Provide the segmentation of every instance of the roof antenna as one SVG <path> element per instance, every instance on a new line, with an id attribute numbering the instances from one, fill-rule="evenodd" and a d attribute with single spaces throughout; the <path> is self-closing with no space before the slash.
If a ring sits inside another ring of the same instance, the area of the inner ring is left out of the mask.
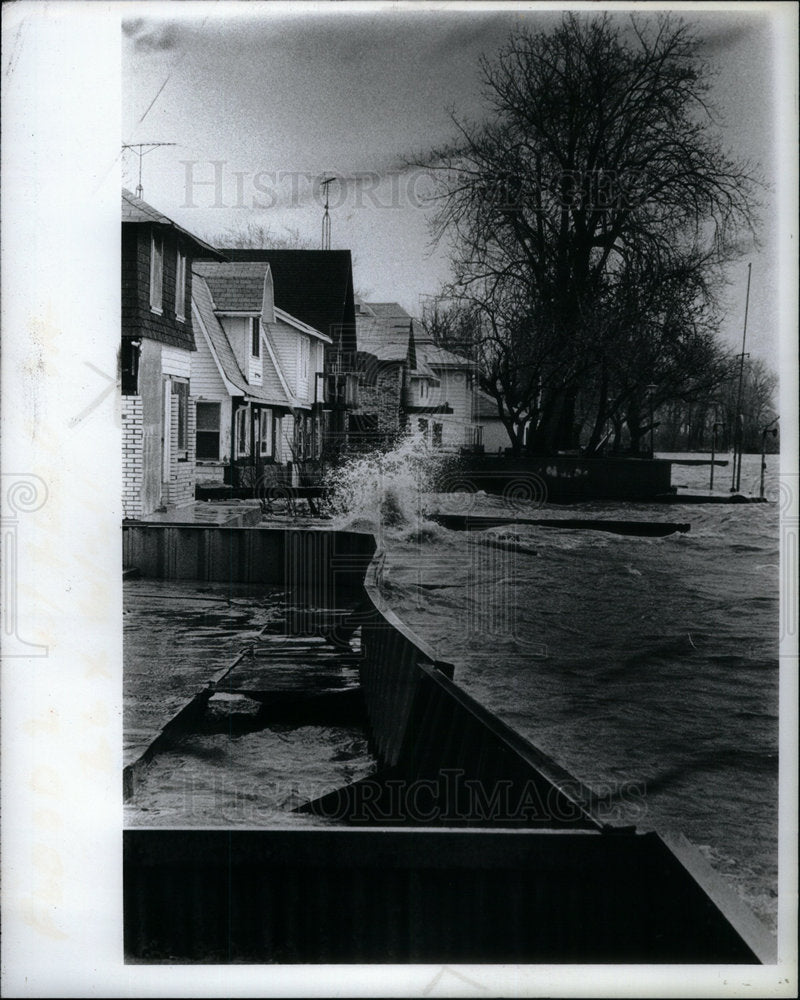
<path id="1" fill-rule="evenodd" d="M 136 197 L 141 199 L 143 195 L 142 178 L 142 160 L 143 156 L 155 149 L 164 146 L 174 146 L 178 143 L 170 142 L 151 142 L 147 143 L 122 144 L 122 149 L 131 150 L 138 155 L 138 184 L 136 190 Z"/>
<path id="2" fill-rule="evenodd" d="M 322 237 L 321 250 L 330 250 L 331 238 L 331 222 L 329 214 L 329 185 L 337 178 L 333 177 L 329 177 L 321 182 L 321 186 L 325 191 L 325 200 L 324 213 L 322 221 Z"/>

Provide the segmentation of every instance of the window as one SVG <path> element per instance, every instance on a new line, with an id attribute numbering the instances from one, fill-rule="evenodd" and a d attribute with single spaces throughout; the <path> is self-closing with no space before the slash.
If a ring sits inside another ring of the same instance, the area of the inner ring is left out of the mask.
<path id="1" fill-rule="evenodd" d="M 220 454 L 220 403 L 198 402 L 196 414 L 196 460 L 219 460 Z"/>
<path id="2" fill-rule="evenodd" d="M 424 419 L 419 419 L 418 424 L 418 430 L 421 435 L 427 436 L 428 428 L 428 420 Z"/>
<path id="3" fill-rule="evenodd" d="M 189 395 L 189 381 L 172 378 L 172 395 L 177 396 L 178 402 L 177 435 L 177 452 L 186 452 L 188 447 L 188 417 Z M 187 458 L 185 454 L 179 457 Z"/>
<path id="4" fill-rule="evenodd" d="M 433 432 L 432 439 L 434 446 L 442 446 L 442 437 L 443 425 L 440 423 L 433 423 Z"/>
<path id="5" fill-rule="evenodd" d="M 260 317 L 252 317 L 250 322 L 251 324 L 251 356 L 255 358 L 260 358 Z"/>
<path id="6" fill-rule="evenodd" d="M 153 235 L 151 239 L 150 298 L 150 306 L 153 311 L 161 314 L 162 310 L 163 280 L 163 241 L 161 237 Z"/>
<path id="7" fill-rule="evenodd" d="M 248 457 L 250 453 L 250 412 L 249 408 L 243 407 L 236 410 L 235 421 L 235 431 L 236 457 L 241 458 Z"/>
<path id="8" fill-rule="evenodd" d="M 181 321 L 185 321 L 186 283 L 186 266 L 187 260 L 185 255 L 178 249 L 176 261 L 176 282 L 175 305 L 175 314 L 177 319 Z"/>
<path id="9" fill-rule="evenodd" d="M 259 449 L 261 457 L 272 457 L 273 449 L 273 440 L 272 436 L 273 424 L 273 415 L 271 410 L 266 409 L 262 409 L 260 413 L 260 442 Z"/>

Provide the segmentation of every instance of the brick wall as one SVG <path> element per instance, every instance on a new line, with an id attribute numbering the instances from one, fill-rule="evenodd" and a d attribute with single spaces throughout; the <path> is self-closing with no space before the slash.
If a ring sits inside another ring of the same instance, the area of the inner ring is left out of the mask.
<path id="1" fill-rule="evenodd" d="M 123 517 L 130 519 L 141 519 L 144 514 L 142 500 L 143 453 L 143 416 L 141 396 L 122 396 L 123 497 Z"/>
<path id="2" fill-rule="evenodd" d="M 377 368 L 373 385 L 369 379 L 359 385 L 358 396 L 359 405 L 355 413 L 375 414 L 377 418 L 377 434 L 381 437 L 396 435 L 401 429 L 402 365 L 397 365 L 382 365 Z"/>
<path id="3" fill-rule="evenodd" d="M 194 502 L 196 472 L 195 464 L 196 416 L 196 397 L 189 397 L 188 405 L 187 458 L 183 460 L 183 452 L 178 451 L 178 398 L 171 395 L 170 402 L 171 411 L 170 426 L 171 431 L 169 480 L 166 484 L 166 503 L 172 506 L 183 506 Z"/>

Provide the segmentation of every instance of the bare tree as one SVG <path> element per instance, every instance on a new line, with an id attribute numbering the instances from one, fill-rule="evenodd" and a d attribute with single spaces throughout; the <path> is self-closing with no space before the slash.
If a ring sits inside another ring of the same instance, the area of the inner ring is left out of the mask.
<path id="1" fill-rule="evenodd" d="M 519 339 L 524 316 L 525 357 L 540 367 L 536 378 L 527 379 L 534 449 L 545 452 L 575 445 L 586 422 L 595 441 L 604 417 L 585 408 L 588 397 L 605 400 L 603 367 L 612 368 L 621 349 L 633 339 L 639 343 L 638 379 L 646 384 L 658 379 L 655 370 L 647 372 L 646 342 L 656 328 L 661 342 L 691 340 L 698 325 L 705 327 L 721 269 L 754 234 L 753 197 L 758 181 L 750 167 L 735 161 L 722 149 L 708 102 L 710 71 L 701 58 L 700 41 L 684 23 L 669 16 L 631 16 L 623 27 L 617 18 L 566 14 L 553 32 L 513 34 L 495 62 L 481 62 L 490 117 L 483 125 L 454 119 L 459 140 L 424 159 L 441 180 L 433 228 L 435 239 L 447 238 L 454 248 L 452 293 L 485 309 L 491 317 L 485 329 L 501 340 Z M 652 295 L 662 284 L 673 285 L 678 274 L 688 281 L 678 323 Z M 629 391 L 624 419 L 636 422 L 636 394 Z M 632 309 L 630 283 L 637 282 L 644 301 Z M 520 349 L 496 348 L 518 359 Z M 522 398 L 504 402 L 519 409 Z"/>
<path id="2" fill-rule="evenodd" d="M 278 233 L 268 223 L 249 220 L 230 226 L 226 229 L 207 236 L 207 240 L 214 246 L 242 249 L 260 248 L 285 250 L 304 249 L 318 249 L 317 245 L 302 235 L 299 230 L 293 227 L 284 227 L 282 233 Z"/>

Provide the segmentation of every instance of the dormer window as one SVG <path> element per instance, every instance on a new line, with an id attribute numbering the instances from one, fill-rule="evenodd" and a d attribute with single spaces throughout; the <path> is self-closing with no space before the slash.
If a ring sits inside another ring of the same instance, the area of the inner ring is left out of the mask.
<path id="1" fill-rule="evenodd" d="M 151 236 L 150 301 L 151 310 L 161 315 L 163 306 L 163 238 L 154 234 Z"/>
<path id="2" fill-rule="evenodd" d="M 251 356 L 254 358 L 260 358 L 260 317 L 251 317 L 250 323 L 251 325 Z"/>
<path id="3" fill-rule="evenodd" d="M 186 268 L 187 260 L 185 255 L 178 249 L 176 261 L 176 276 L 175 313 L 176 319 L 182 322 L 185 321 L 186 281 Z"/>

